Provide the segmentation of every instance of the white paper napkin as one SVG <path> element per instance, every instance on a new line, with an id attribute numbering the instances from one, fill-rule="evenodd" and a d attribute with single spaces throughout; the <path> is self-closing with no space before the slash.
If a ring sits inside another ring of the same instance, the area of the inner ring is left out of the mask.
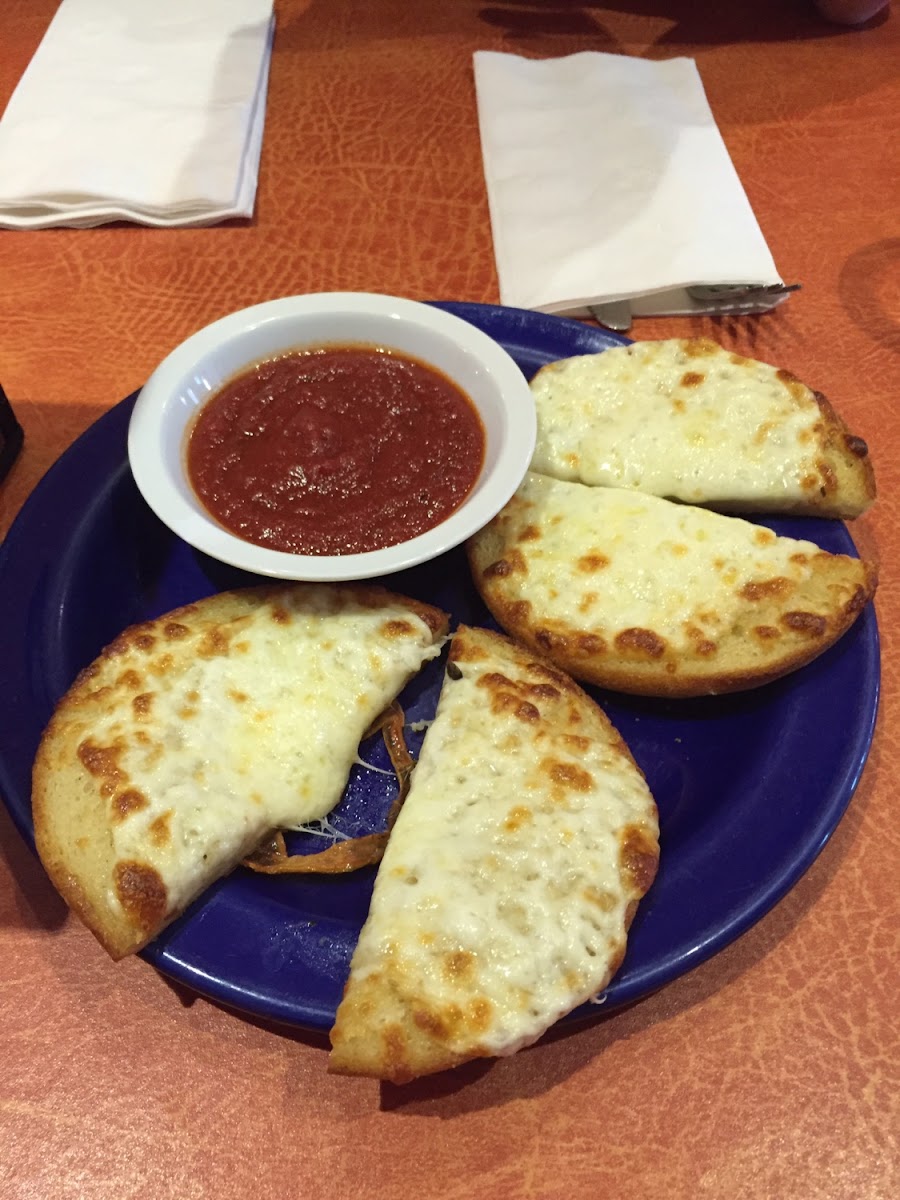
<path id="1" fill-rule="evenodd" d="M 547 312 L 580 313 L 592 306 L 627 299 L 634 315 L 713 311 L 716 306 L 693 301 L 684 290 L 689 286 L 727 284 L 773 285 L 782 282 L 712 115 L 694 60 L 682 58 L 659 62 L 593 52 L 540 61 L 491 52 L 477 52 L 474 65 L 481 140 L 502 303 Z"/>
<path id="2" fill-rule="evenodd" d="M 262 138 L 273 25 L 272 0 L 63 0 L 0 121 L 0 227 L 92 226 L 121 219 L 153 225 L 199 225 L 252 215 Z"/>

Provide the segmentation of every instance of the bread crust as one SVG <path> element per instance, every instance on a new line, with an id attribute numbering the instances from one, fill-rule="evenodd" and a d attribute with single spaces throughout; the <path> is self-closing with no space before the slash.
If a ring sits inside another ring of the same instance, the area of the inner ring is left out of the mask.
<path id="1" fill-rule="evenodd" d="M 521 489 L 501 513 L 468 542 L 467 550 L 474 582 L 495 619 L 512 636 L 553 661 L 580 681 L 626 693 L 662 697 L 688 697 L 734 692 L 761 686 L 803 667 L 829 648 L 848 630 L 875 593 L 878 576 L 876 564 L 843 555 L 804 552 L 806 577 L 792 582 L 775 573 L 772 579 L 744 580 L 740 588 L 740 608 L 733 621 L 712 640 L 698 629 L 680 646 L 656 629 L 617 624 L 616 602 L 611 597 L 607 608 L 578 620 L 536 600 L 530 577 L 529 547 L 541 543 L 547 531 L 535 515 L 541 504 L 527 502 Z M 585 577 L 575 553 L 555 563 L 554 587 L 564 598 L 585 587 Z M 604 538 L 616 532 L 599 528 L 590 548 L 603 552 Z M 558 488 L 597 494 L 615 489 L 593 489 L 574 484 L 558 484 Z M 603 572 L 590 582 L 603 598 Z M 696 610 L 700 613 L 706 599 L 701 588 L 696 595 Z M 714 521 L 738 521 L 727 516 L 708 514 Z M 668 505 L 667 501 L 653 498 L 654 505 Z"/>

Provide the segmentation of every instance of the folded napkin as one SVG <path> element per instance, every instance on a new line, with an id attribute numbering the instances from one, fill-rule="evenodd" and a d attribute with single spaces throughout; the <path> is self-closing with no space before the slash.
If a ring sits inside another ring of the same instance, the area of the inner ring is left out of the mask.
<path id="1" fill-rule="evenodd" d="M 262 137 L 273 25 L 273 0 L 63 0 L 0 121 L 0 227 L 92 226 L 115 220 L 128 220 L 153 225 L 200 225 L 252 214 Z"/>
<path id="2" fill-rule="evenodd" d="M 477 52 L 474 59 L 479 124 L 502 303 L 547 312 L 579 313 L 590 307 L 626 300 L 635 315 L 715 311 L 716 303 L 693 300 L 684 289 L 699 285 L 738 284 L 776 285 L 782 282 L 713 118 L 694 61 L 684 58 L 658 62 L 590 51 L 543 62 L 493 52 Z"/>

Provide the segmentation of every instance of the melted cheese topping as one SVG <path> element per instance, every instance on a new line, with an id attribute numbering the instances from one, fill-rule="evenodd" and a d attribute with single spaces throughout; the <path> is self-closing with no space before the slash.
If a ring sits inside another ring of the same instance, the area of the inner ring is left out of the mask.
<path id="1" fill-rule="evenodd" d="M 733 355 L 710 342 L 667 341 L 642 343 L 558 362 L 542 369 L 532 382 L 538 418 L 538 436 L 531 468 L 541 473 L 589 484 L 630 488 L 694 503 L 758 504 L 763 508 L 805 501 L 821 481 L 816 426 L 822 416 L 811 392 L 787 374 L 763 363 Z"/>
<path id="2" fill-rule="evenodd" d="M 255 846 L 268 831 L 319 820 L 338 803 L 363 734 L 424 661 L 440 652 L 425 621 L 399 603 L 371 608 L 343 601 L 339 591 L 326 588 L 302 590 L 302 608 L 281 601 L 278 620 L 264 604 L 218 629 L 225 639 L 214 653 L 202 654 L 202 629 L 167 647 L 165 670 L 135 647 L 114 659 L 118 678 L 140 674 L 148 701 L 141 705 L 112 705 L 91 724 L 91 740 L 100 745 L 124 747 L 117 761 L 129 789 L 138 793 L 144 805 L 111 823 L 116 858 L 150 864 L 166 885 L 170 911 L 180 908 Z M 114 890 L 109 889 L 110 904 L 120 906 Z"/>
<path id="3" fill-rule="evenodd" d="M 427 1013 L 452 1051 L 507 1054 L 536 1039 L 554 1021 L 605 986 L 625 947 L 625 907 L 633 895 L 621 875 L 620 840 L 626 827 L 640 827 L 654 846 L 657 835 L 655 807 L 643 777 L 601 722 L 587 724 L 564 718 L 556 701 L 531 694 L 534 712 L 525 717 L 512 705 L 488 701 L 490 676 L 523 677 L 508 661 L 460 661 L 461 679 L 448 675 L 405 802 L 380 867 L 369 916 L 354 954 L 348 995 L 379 973 L 420 1022 Z M 372 1013 L 372 1038 L 379 1021 Z"/>
<path id="4" fill-rule="evenodd" d="M 636 628 L 651 630 L 677 647 L 689 647 L 688 625 L 713 635 L 734 625 L 736 615 L 746 610 L 747 602 L 739 593 L 744 586 L 781 578 L 797 585 L 811 576 L 810 559 L 822 552 L 811 542 L 784 538 L 744 520 L 626 490 L 567 483 L 531 472 L 509 506 L 498 517 L 507 556 L 514 545 L 523 558 L 526 571 L 509 576 L 510 586 L 530 601 L 534 612 L 577 629 L 599 629 L 610 635 Z"/>

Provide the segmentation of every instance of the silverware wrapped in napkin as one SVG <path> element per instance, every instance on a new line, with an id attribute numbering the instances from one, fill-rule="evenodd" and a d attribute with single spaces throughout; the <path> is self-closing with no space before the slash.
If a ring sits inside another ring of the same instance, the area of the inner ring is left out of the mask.
<path id="1" fill-rule="evenodd" d="M 554 313 L 616 312 L 626 327 L 631 316 L 722 311 L 723 296 L 709 290 L 716 285 L 738 285 L 746 291 L 743 311 L 763 311 L 782 301 L 790 291 L 783 284 L 711 112 L 695 62 L 682 58 L 659 62 L 589 51 L 554 60 L 530 60 L 507 54 L 477 52 L 474 61 L 479 124 L 502 303 Z"/>

